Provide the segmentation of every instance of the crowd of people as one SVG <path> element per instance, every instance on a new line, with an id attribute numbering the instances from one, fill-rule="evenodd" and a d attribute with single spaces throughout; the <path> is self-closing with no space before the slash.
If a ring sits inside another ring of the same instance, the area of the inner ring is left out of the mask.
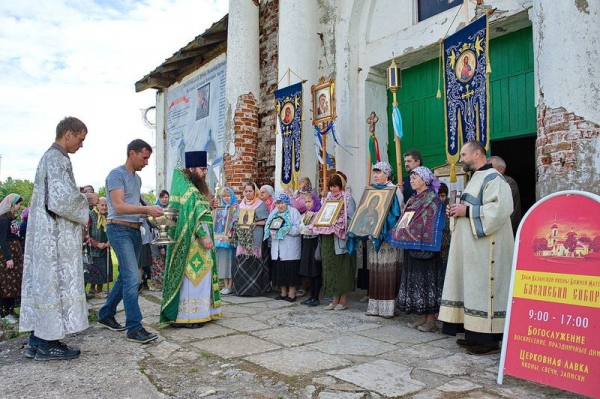
<path id="1" fill-rule="evenodd" d="M 367 316 L 391 318 L 400 313 L 418 316 L 407 325 L 424 333 L 436 331 L 441 322 L 443 334 L 466 333 L 456 343 L 474 355 L 497 353 L 505 321 L 514 232 L 521 214 L 513 203 L 514 193 L 503 174 L 506 166 L 499 156 L 487 160 L 485 148 L 477 142 L 466 143 L 461 150 L 461 166 L 472 175 L 459 200 L 449 204 L 448 188 L 422 162 L 420 151 L 412 150 L 403 155 L 408 178 L 395 183 L 391 166 L 386 161 L 374 164 L 372 190 L 395 190 L 390 206 L 372 218 L 382 220 L 378 234 L 360 235 L 361 229 L 349 231 L 357 206 L 347 187 L 349 177 L 339 170 L 329 175 L 323 191 L 317 195 L 308 177 L 301 178 L 297 192 L 289 189 L 276 193 L 273 187 L 246 183 L 239 198 L 231 187 L 224 187 L 212 195 L 207 184 L 207 154 L 203 151 L 185 152 L 185 167 L 174 170 L 170 191 L 162 190 L 156 204 L 146 204 L 141 196 L 140 172 L 148 163 L 153 148 L 141 139 L 128 144 L 125 163 L 112 170 L 106 179 L 106 197 L 98 197 L 92 186 L 76 187 L 69 156 L 81 149 L 88 128 L 79 119 L 70 117 L 58 123 L 54 145 L 42 157 L 36 175 L 30 207 L 22 213 L 20 227 L 16 217 L 24 199 L 13 193 L 0 202 L 0 316 L 10 322 L 19 321 L 19 331 L 31 332 L 26 357 L 41 360 L 76 358 L 81 351 L 60 341 L 67 335 L 88 328 L 86 297 L 94 296 L 107 299 L 98 314 L 98 324 L 113 331 L 125 331 L 128 340 L 145 344 L 158 337 L 144 328 L 137 295 L 147 279 L 152 289 L 163 291 L 159 322 L 178 328 L 199 328 L 222 315 L 222 295 L 253 296 L 278 290 L 275 300 L 294 302 L 308 291 L 308 297 L 299 304 L 309 307 L 320 306 L 321 297 L 326 301 L 323 311 L 348 310 L 348 294 L 356 289 L 357 249 L 363 253 L 368 274 Z M 151 220 L 163 215 L 167 208 L 177 211 L 177 222 L 169 231 L 172 245 L 152 245 L 154 227 Z M 335 202 L 338 206 L 327 222 L 317 220 L 322 207 Z M 120 324 L 115 318 L 120 301 L 124 303 L 125 325 Z M 109 283 L 113 282 L 111 249 L 118 263 L 118 274 L 109 292 Z"/>

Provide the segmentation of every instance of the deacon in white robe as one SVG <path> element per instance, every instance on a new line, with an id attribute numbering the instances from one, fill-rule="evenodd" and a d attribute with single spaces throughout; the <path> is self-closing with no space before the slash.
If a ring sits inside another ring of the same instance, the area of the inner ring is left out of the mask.
<path id="1" fill-rule="evenodd" d="M 497 351 L 504 327 L 512 263 L 514 242 L 510 217 L 513 210 L 512 196 L 510 187 L 500 173 L 486 163 L 485 150 L 479 143 L 469 142 L 461 150 L 461 161 L 465 170 L 474 172 L 461 197 L 461 204 L 450 205 L 447 212 L 451 218 L 451 242 L 440 311 L 438 319 L 444 322 L 444 332 L 453 334 L 461 331 L 464 324 L 465 340 L 458 340 L 457 344 L 476 354 L 485 354 Z M 487 347 L 471 349 L 479 344 Z"/>
<path id="2" fill-rule="evenodd" d="M 82 231 L 88 221 L 89 207 L 88 197 L 92 203 L 97 194 L 82 194 L 76 185 L 68 153 L 74 153 L 81 147 L 87 133 L 85 125 L 75 118 L 66 118 L 71 125 L 85 129 L 74 133 L 70 130 L 53 144 L 42 157 L 37 169 L 31 201 L 27 237 L 25 247 L 21 310 L 19 330 L 23 332 L 32 331 L 37 339 L 31 356 L 35 355 L 36 347 L 64 338 L 66 334 L 76 333 L 88 328 L 88 313 L 84 288 L 82 245 Z M 72 356 L 72 352 L 67 352 L 66 357 Z"/>

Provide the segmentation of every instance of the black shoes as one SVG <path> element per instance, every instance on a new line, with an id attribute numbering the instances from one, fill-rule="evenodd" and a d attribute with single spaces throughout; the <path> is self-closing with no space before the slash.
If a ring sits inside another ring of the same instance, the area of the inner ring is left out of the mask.
<path id="1" fill-rule="evenodd" d="M 289 297 L 284 298 L 285 301 L 292 303 L 296 301 L 296 297 L 292 297 L 294 298 L 287 296 Z"/>
<path id="2" fill-rule="evenodd" d="M 500 353 L 500 346 L 498 342 L 488 343 L 481 343 L 474 341 L 470 341 L 463 339 L 457 339 L 456 343 L 459 346 L 466 349 L 468 354 L 475 355 L 482 355 L 495 354 Z"/>
<path id="3" fill-rule="evenodd" d="M 35 361 L 60 360 L 70 360 L 76 358 L 80 355 L 81 351 L 78 349 L 72 348 L 63 343 L 59 341 L 52 341 L 46 345 L 38 347 L 34 357 Z"/>
<path id="4" fill-rule="evenodd" d="M 310 299 L 301 302 L 301 304 L 310 307 L 314 307 L 319 305 L 320 303 L 318 299 L 312 298 L 308 298 Z"/>
<path id="5" fill-rule="evenodd" d="M 117 322 L 114 316 L 111 316 L 100 320 L 98 320 L 98 324 L 113 331 L 122 331 L 126 329 L 126 327 L 122 325 Z"/>
<path id="6" fill-rule="evenodd" d="M 184 328 L 195 329 L 203 327 L 205 323 L 171 323 L 171 326 L 175 328 Z"/>
<path id="7" fill-rule="evenodd" d="M 278 295 L 273 299 L 276 300 L 285 300 L 289 297 L 286 296 Z"/>
<path id="8" fill-rule="evenodd" d="M 144 328 L 140 328 L 140 329 L 131 334 L 127 334 L 127 339 L 134 342 L 143 343 L 147 343 L 152 341 L 158 338 L 156 334 L 154 334 L 147 332 Z"/>
<path id="9" fill-rule="evenodd" d="M 477 346 L 472 346 L 467 348 L 467 353 L 473 355 L 485 355 L 496 354 L 500 353 L 500 347 L 498 343 L 494 343 L 492 344 L 488 344 Z"/>
<path id="10" fill-rule="evenodd" d="M 28 347 L 25 352 L 25 357 L 29 359 L 34 359 L 37 352 L 37 346 L 28 346 Z"/>

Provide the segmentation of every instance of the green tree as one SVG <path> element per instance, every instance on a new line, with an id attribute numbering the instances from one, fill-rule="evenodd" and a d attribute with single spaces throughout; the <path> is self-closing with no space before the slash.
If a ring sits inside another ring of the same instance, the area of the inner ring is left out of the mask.
<path id="1" fill-rule="evenodd" d="M 34 183 L 28 180 L 13 179 L 9 176 L 4 182 L 0 182 L 0 200 L 1 200 L 11 193 L 15 193 L 20 195 L 23 199 L 23 207 L 28 206 L 30 202 L 33 191 Z"/>
<path id="2" fill-rule="evenodd" d="M 142 193 L 142 197 L 146 203 L 146 204 L 150 205 L 154 205 L 156 201 L 156 195 L 154 190 L 150 190 L 150 192 L 146 193 Z"/>
<path id="3" fill-rule="evenodd" d="M 141 194 L 143 199 L 148 205 L 151 205 L 155 204 L 157 197 L 156 199 L 156 194 L 154 190 L 150 190 L 149 192 Z M 100 187 L 98 191 L 97 192 L 99 197 L 107 197 L 107 195 L 105 187 Z"/>

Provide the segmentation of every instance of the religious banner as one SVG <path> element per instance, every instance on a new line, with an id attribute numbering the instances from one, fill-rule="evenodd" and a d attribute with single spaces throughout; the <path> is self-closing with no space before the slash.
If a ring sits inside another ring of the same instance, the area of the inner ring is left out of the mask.
<path id="1" fill-rule="evenodd" d="M 445 89 L 446 145 L 447 162 L 451 165 L 451 179 L 454 179 L 454 166 L 460 158 L 460 146 L 469 141 L 477 140 L 487 149 L 489 144 L 488 97 L 488 41 L 487 16 L 483 16 L 447 38 L 443 41 L 443 65 Z"/>
<path id="2" fill-rule="evenodd" d="M 292 183 L 293 187 L 297 188 L 301 164 L 301 144 L 302 122 L 302 83 L 298 83 L 275 91 L 275 106 L 278 117 L 279 131 L 281 132 L 282 154 L 281 183 L 288 184 Z"/>
<path id="3" fill-rule="evenodd" d="M 550 195 L 537 202 L 524 217 L 518 230 L 508 304 L 498 382 L 502 383 L 505 374 L 600 399 L 597 381 L 600 371 L 600 197 L 594 194 L 578 191 L 565 191 Z"/>

